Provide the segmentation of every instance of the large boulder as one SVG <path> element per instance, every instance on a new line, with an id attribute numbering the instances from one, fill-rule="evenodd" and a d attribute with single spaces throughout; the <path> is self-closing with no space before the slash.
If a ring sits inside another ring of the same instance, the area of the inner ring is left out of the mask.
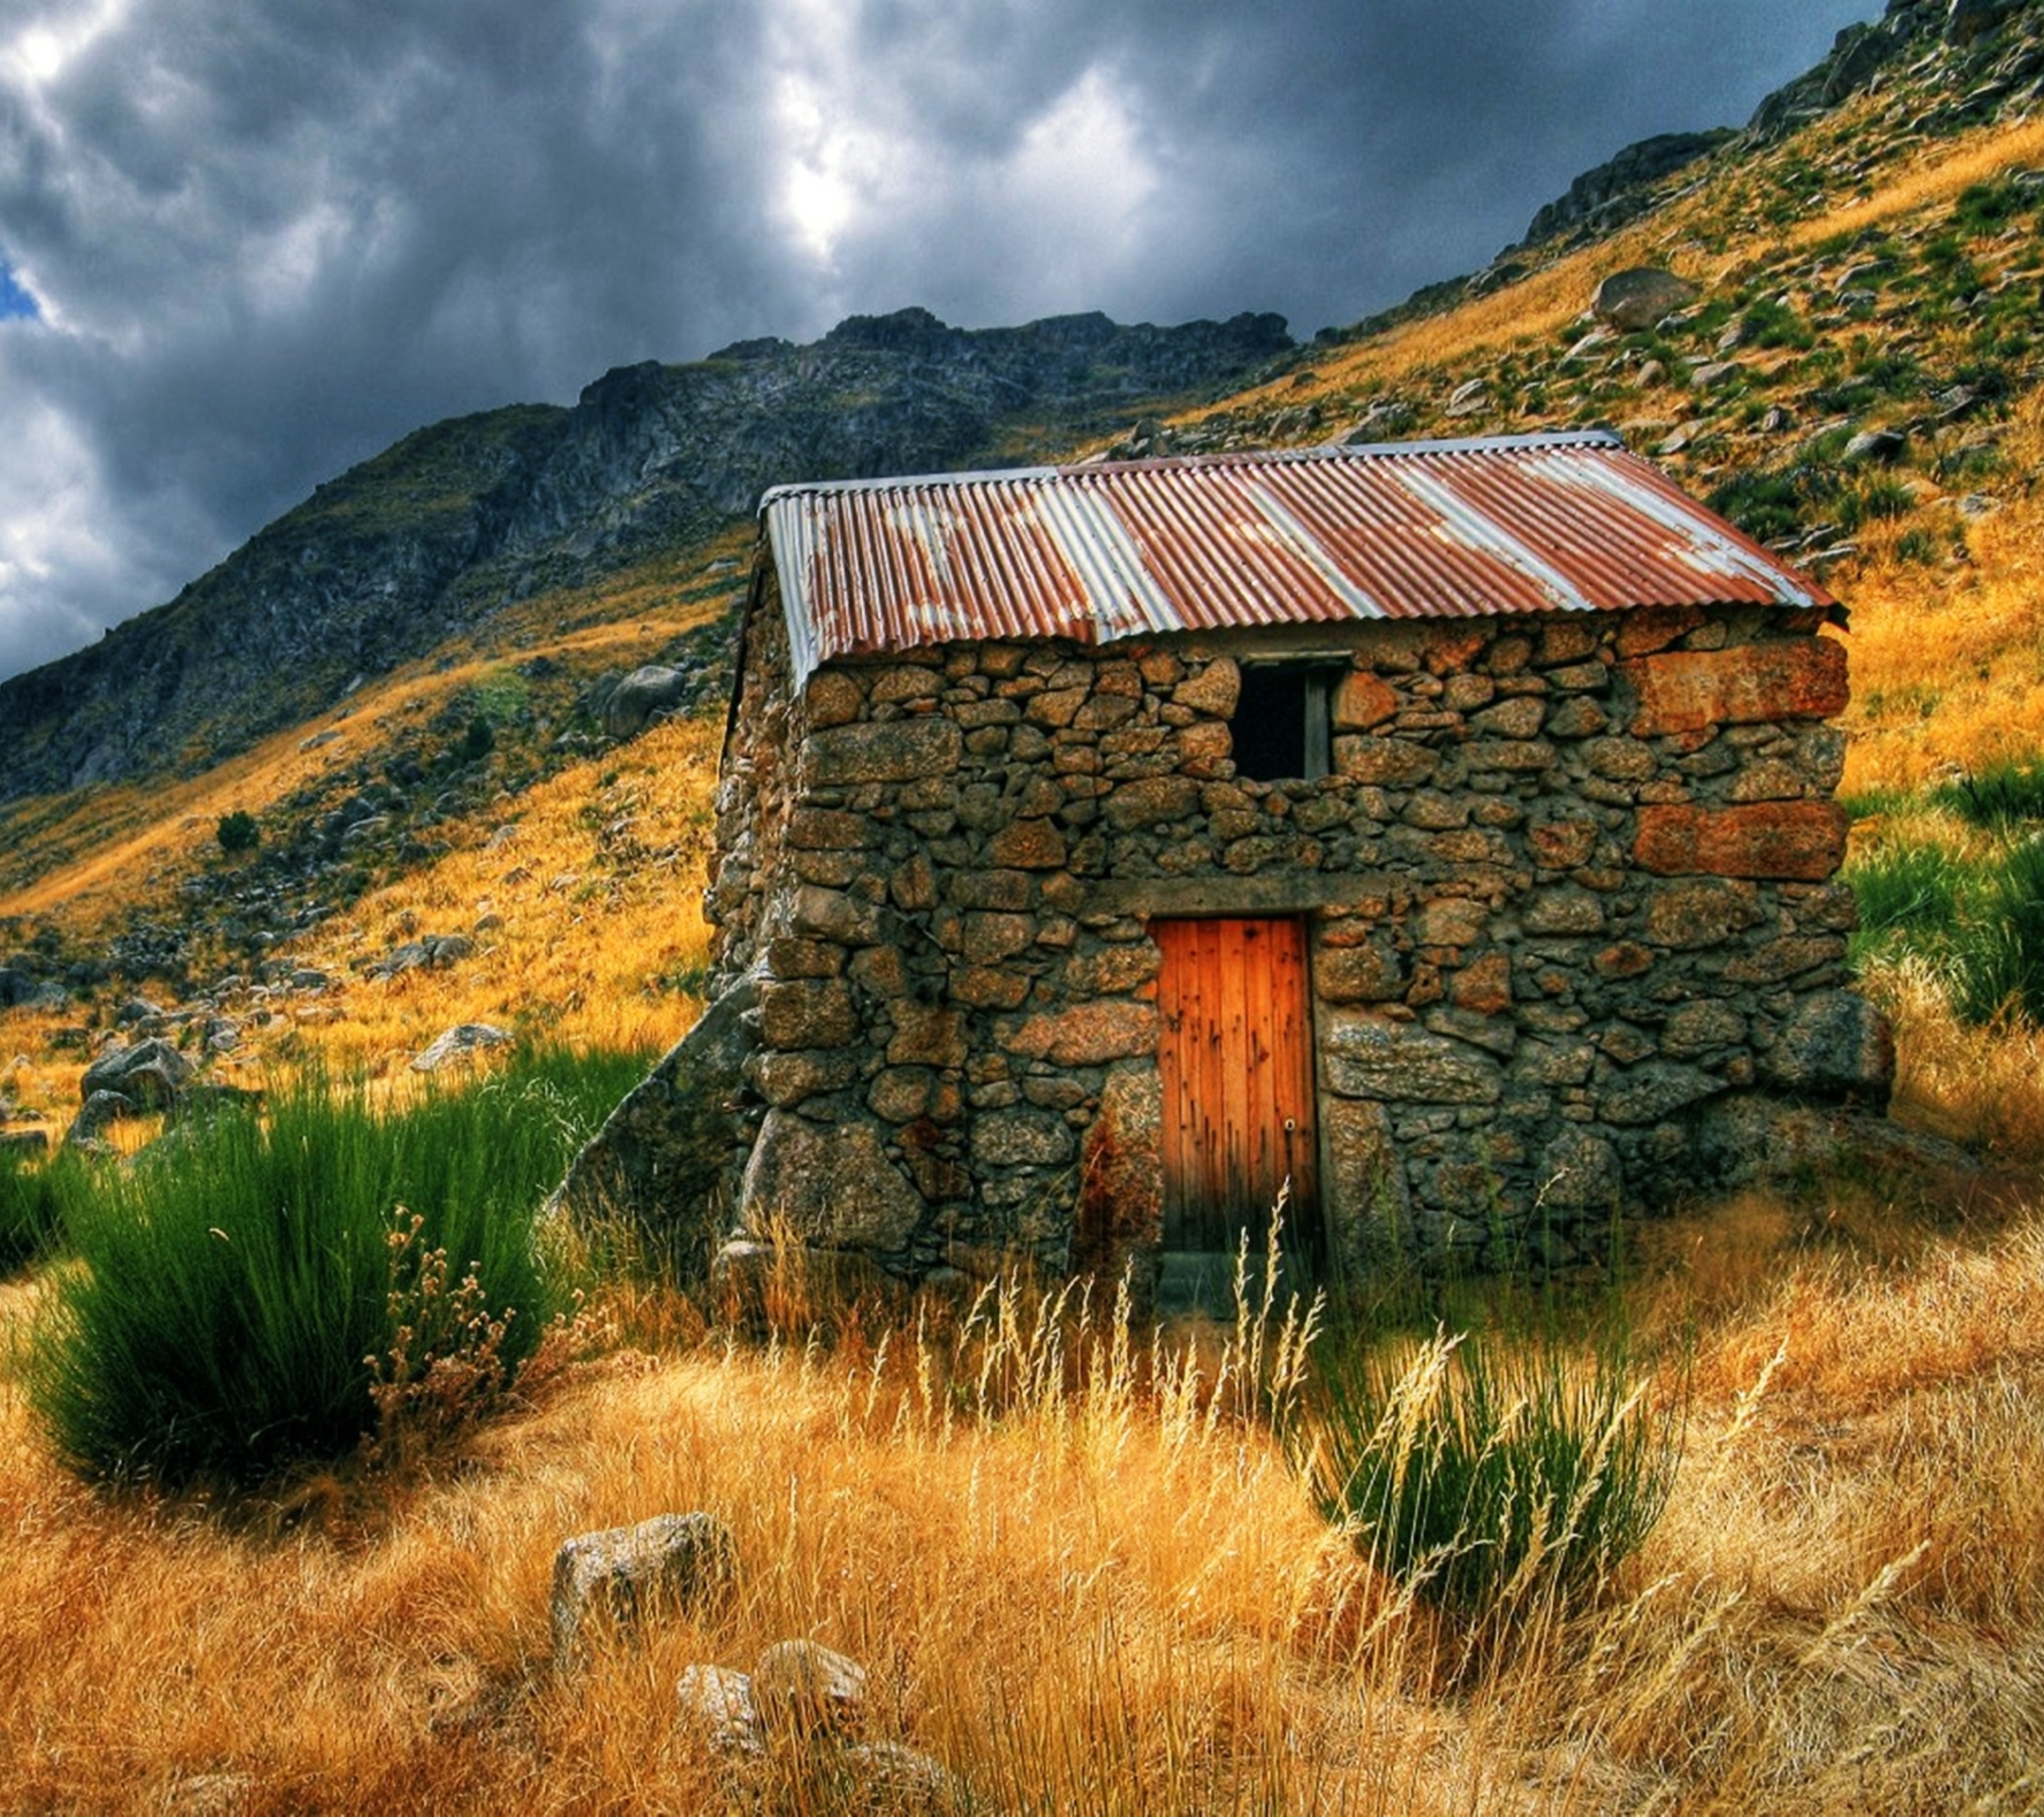
<path id="1" fill-rule="evenodd" d="M 80 1102 L 87 1101 L 97 1092 L 115 1092 L 146 1109 L 167 1110 L 197 1069 L 173 1045 L 160 1038 L 150 1038 L 104 1054 L 87 1068 L 80 1082 Z"/>
<path id="2" fill-rule="evenodd" d="M 775 1109 L 768 1112 L 755 1143 L 741 1191 L 741 1209 L 747 1235 L 768 1241 L 785 1233 L 819 1246 L 882 1254 L 906 1246 L 927 1209 L 922 1195 L 887 1155 L 879 1128 L 864 1121 L 811 1122 L 796 1112 Z"/>
<path id="3" fill-rule="evenodd" d="M 684 705 L 691 679 L 684 671 L 663 664 L 646 664 L 629 673 L 604 691 L 599 712 L 604 731 L 615 739 L 636 736 L 657 718 Z"/>
<path id="4" fill-rule="evenodd" d="M 1597 318 L 1625 333 L 1650 329 L 1666 316 L 1697 300 L 1699 288 L 1661 268 L 1635 267 L 1612 274 L 1602 280 L 1593 297 L 1591 307 Z"/>

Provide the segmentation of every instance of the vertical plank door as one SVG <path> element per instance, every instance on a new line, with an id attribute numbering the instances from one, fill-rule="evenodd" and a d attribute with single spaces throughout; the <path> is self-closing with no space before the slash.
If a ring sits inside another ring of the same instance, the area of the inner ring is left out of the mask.
<path id="1" fill-rule="evenodd" d="M 1267 1236 L 1271 1208 L 1289 1179 L 1288 1231 L 1307 1244 L 1316 1231 L 1315 1130 L 1305 928 L 1298 920 L 1160 920 L 1150 928 L 1163 957 L 1158 990 L 1163 1110 L 1164 1241 L 1166 1251 L 1233 1252 L 1245 1229 L 1255 1249 Z"/>

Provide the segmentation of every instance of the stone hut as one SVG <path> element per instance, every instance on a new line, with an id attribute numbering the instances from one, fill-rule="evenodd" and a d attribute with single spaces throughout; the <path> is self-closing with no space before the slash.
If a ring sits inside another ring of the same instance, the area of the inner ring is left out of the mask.
<path id="1" fill-rule="evenodd" d="M 1562 1265 L 1597 1251 L 1616 1216 L 1750 1170 L 1783 1104 L 1885 1102 L 1893 1048 L 1877 1014 L 1846 986 L 1841 733 L 1824 724 L 1848 697 L 1840 606 L 1602 432 L 1302 450 L 775 489 L 767 495 L 724 755 L 710 905 L 718 1007 L 638 1113 L 641 1158 L 661 1104 L 725 1079 L 696 1182 L 717 1186 L 705 1249 L 736 1270 L 791 1236 L 912 1281 L 983 1277 L 1014 1258 L 1051 1273 L 1134 1265 L 1139 1283 L 1197 1294 L 1283 1202 L 1286 1245 L 1338 1282 L 1401 1249 L 1434 1266 Z"/>

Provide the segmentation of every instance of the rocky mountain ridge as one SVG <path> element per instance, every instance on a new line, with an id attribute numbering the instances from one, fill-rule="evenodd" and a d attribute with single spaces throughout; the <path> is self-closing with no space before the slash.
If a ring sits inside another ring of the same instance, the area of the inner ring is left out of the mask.
<path id="1" fill-rule="evenodd" d="M 1281 317 L 1245 314 L 1226 323 L 1123 326 L 1094 313 L 993 330 L 960 330 L 914 308 L 885 316 L 850 318 L 813 346 L 753 340 L 685 366 L 649 362 L 613 370 L 586 388 L 573 407 L 515 406 L 427 427 L 319 489 L 168 604 L 119 626 L 95 646 L 0 684 L 0 802 L 200 767 L 334 705 L 355 684 L 486 627 L 494 611 L 544 587 L 587 583 L 649 554 L 700 539 L 752 509 L 766 486 L 799 478 L 843 478 L 997 464 L 1032 446 L 1062 451 L 1149 405 L 1233 386 L 1293 347 Z"/>

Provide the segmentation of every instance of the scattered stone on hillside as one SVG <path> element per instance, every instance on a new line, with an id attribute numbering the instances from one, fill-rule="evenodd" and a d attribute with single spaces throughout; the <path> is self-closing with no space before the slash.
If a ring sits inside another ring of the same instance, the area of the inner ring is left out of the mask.
<path id="1" fill-rule="evenodd" d="M 481 1050 L 511 1043 L 516 1037 L 509 1032 L 485 1023 L 468 1023 L 450 1028 L 440 1035 L 411 1062 L 411 1068 L 424 1072 L 433 1071 L 454 1061 L 467 1058 Z"/>
<path id="2" fill-rule="evenodd" d="M 1446 415 L 1451 417 L 1459 417 L 1478 414 L 1489 408 L 1489 397 L 1487 383 L 1482 378 L 1471 379 L 1456 387 L 1448 399 Z"/>
<path id="3" fill-rule="evenodd" d="M 0 1009 L 57 1010 L 68 1007 L 70 995 L 60 985 L 52 981 L 42 980 L 19 970 L 0 970 Z"/>
<path id="4" fill-rule="evenodd" d="M 162 1038 L 150 1038 L 105 1052 L 86 1068 L 80 1083 L 81 1101 L 99 1091 L 116 1091 L 152 1110 L 167 1109 L 194 1075 L 196 1067 L 175 1048 Z"/>
<path id="5" fill-rule="evenodd" d="M 556 1669 L 564 1669 L 573 1662 L 591 1612 L 621 1627 L 633 1626 L 663 1606 L 693 1614 L 712 1611 L 731 1596 L 736 1585 L 737 1559 L 735 1541 L 726 1525 L 709 1512 L 659 1515 L 634 1526 L 584 1533 L 563 1542 L 555 1558 L 550 1613 Z"/>
<path id="6" fill-rule="evenodd" d="M 134 1100 L 119 1092 L 100 1087 L 89 1092 L 64 1137 L 66 1146 L 79 1146 L 96 1143 L 114 1123 L 139 1116 L 142 1108 Z"/>
<path id="7" fill-rule="evenodd" d="M 705 1732 L 714 1748 L 725 1753 L 757 1755 L 765 1753 L 765 1735 L 748 1675 L 731 1668 L 708 1665 L 691 1665 L 678 1677 L 677 1695 L 685 1720 Z"/>
<path id="8" fill-rule="evenodd" d="M 9 1152 L 26 1155 L 40 1155 L 47 1151 L 49 1144 L 47 1133 L 40 1128 L 24 1128 L 0 1132 L 0 1152 Z"/>
<path id="9" fill-rule="evenodd" d="M 1742 367 L 1735 361 L 1716 361 L 1701 363 L 1692 369 L 1689 378 L 1690 386 L 1697 390 L 1710 390 L 1733 381 L 1742 374 Z"/>
<path id="10" fill-rule="evenodd" d="M 1136 422 L 1125 435 L 1108 450 L 1108 457 L 1115 460 L 1133 460 L 1161 457 L 1175 451 L 1175 439 L 1170 429 L 1155 417 L 1146 417 Z"/>
<path id="11" fill-rule="evenodd" d="M 1790 412 L 1778 403 L 1770 407 L 1759 421 L 1758 428 L 1764 432 L 1770 434 L 1783 434 L 1794 426 L 1794 419 Z"/>
<path id="12" fill-rule="evenodd" d="M 691 683 L 690 674 L 672 665 L 645 664 L 626 675 L 598 683 L 593 698 L 598 717 L 606 732 L 613 738 L 629 738 L 641 732 L 657 718 L 685 705 Z"/>
<path id="13" fill-rule="evenodd" d="M 1869 463 L 1888 466 L 1900 459 L 1908 445 L 1908 437 L 1899 432 L 1889 429 L 1860 431 L 1849 440 L 1842 451 L 1842 461 L 1847 464 Z"/>
<path id="14" fill-rule="evenodd" d="M 751 1697 L 761 1720 L 770 1735 L 806 1739 L 823 1736 L 848 1737 L 864 1725 L 868 1689 L 868 1673 L 855 1661 L 807 1639 L 789 1639 L 768 1647 L 756 1661 L 750 1683 Z"/>
<path id="15" fill-rule="evenodd" d="M 1409 401 L 1389 397 L 1375 399 L 1345 439 L 1348 445 L 1364 446 L 1396 437 L 1411 430 L 1417 420 L 1417 412 Z"/>
<path id="16" fill-rule="evenodd" d="M 367 977 L 388 979 L 413 969 L 445 969 L 471 956 L 474 950 L 473 941 L 463 934 L 427 935 L 401 944 L 364 967 Z"/>
<path id="17" fill-rule="evenodd" d="M 1663 318 L 1695 301 L 1700 293 L 1696 286 L 1661 268 L 1635 267 L 1610 275 L 1599 284 L 1590 305 L 1594 314 L 1621 332 L 1638 332 L 1654 327 Z"/>
<path id="18" fill-rule="evenodd" d="M 124 1028 L 146 1022 L 161 1021 L 167 1013 L 163 1007 L 145 997 L 135 997 L 123 1001 L 116 1010 L 114 1018 L 116 1025 Z"/>

